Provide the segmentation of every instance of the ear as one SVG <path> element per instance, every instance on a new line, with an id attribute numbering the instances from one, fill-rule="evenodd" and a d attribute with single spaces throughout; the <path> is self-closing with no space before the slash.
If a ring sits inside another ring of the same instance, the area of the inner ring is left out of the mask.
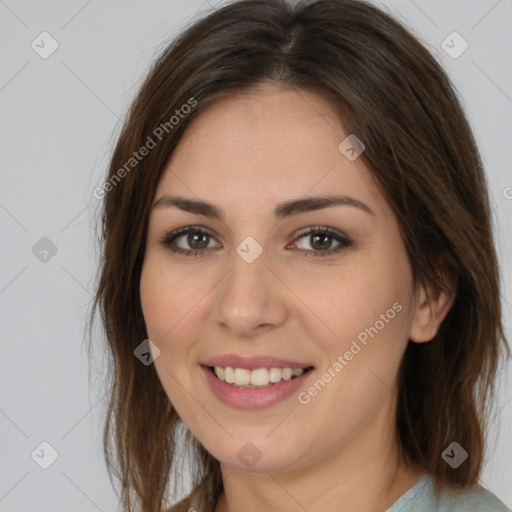
<path id="1" fill-rule="evenodd" d="M 417 292 L 417 299 L 409 336 L 410 340 L 417 343 L 421 343 L 430 341 L 435 337 L 442 322 L 448 313 L 454 301 L 456 295 L 455 291 L 449 292 L 443 291 L 429 281 L 426 285 L 421 284 Z"/>

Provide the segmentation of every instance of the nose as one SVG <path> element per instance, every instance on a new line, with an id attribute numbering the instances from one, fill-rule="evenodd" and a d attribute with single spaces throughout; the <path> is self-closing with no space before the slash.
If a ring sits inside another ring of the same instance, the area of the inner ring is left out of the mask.
<path id="1" fill-rule="evenodd" d="M 280 327 L 286 320 L 288 314 L 286 298 L 286 288 L 269 267 L 264 253 L 250 263 L 244 260 L 238 253 L 234 252 L 232 260 L 232 266 L 225 277 L 216 289 L 215 305 L 213 310 L 214 320 L 219 325 L 233 337 L 250 339 L 260 335 L 267 331 Z"/>

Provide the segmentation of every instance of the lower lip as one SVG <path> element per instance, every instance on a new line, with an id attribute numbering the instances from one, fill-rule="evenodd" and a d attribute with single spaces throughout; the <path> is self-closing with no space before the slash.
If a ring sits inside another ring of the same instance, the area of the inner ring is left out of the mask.
<path id="1" fill-rule="evenodd" d="M 223 403 L 229 406 L 240 409 L 258 409 L 268 407 L 286 399 L 298 391 L 298 390 L 314 370 L 310 370 L 295 378 L 288 380 L 282 380 L 278 383 L 269 384 L 268 386 L 259 388 L 248 388 L 236 387 L 218 379 L 208 367 L 201 365 L 207 381 L 216 397 Z"/>

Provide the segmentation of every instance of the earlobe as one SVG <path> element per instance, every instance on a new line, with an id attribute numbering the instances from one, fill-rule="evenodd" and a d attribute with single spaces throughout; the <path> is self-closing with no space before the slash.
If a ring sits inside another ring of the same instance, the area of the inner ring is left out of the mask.
<path id="1" fill-rule="evenodd" d="M 421 343 L 430 341 L 435 337 L 442 322 L 448 313 L 455 299 L 456 292 L 444 292 L 431 283 L 425 285 L 421 284 L 418 291 L 416 305 L 409 335 L 410 340 L 417 343 Z"/>

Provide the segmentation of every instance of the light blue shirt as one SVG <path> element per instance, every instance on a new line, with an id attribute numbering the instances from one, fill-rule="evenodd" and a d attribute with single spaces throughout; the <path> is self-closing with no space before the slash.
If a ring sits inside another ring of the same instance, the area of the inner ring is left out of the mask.
<path id="1" fill-rule="evenodd" d="M 386 512 L 511 512 L 511 510 L 492 493 L 480 485 L 475 486 L 471 489 L 457 493 L 454 491 L 446 490 L 437 497 L 434 492 L 434 483 L 432 478 L 428 475 L 424 475 L 419 481 L 396 501 Z"/>

